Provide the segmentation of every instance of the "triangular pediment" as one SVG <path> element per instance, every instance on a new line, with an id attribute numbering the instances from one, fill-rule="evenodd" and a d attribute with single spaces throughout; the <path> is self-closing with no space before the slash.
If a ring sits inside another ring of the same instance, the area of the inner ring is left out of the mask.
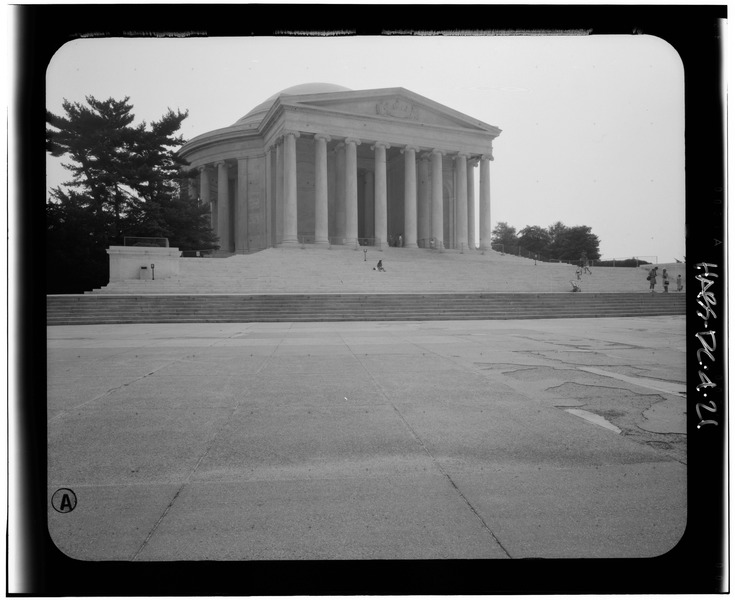
<path id="1" fill-rule="evenodd" d="M 313 109 L 320 112 L 331 112 L 343 116 L 350 115 L 377 118 L 393 121 L 443 127 L 459 128 L 487 132 L 500 132 L 497 128 L 416 94 L 402 88 L 389 88 L 391 89 L 342 92 L 301 96 L 285 96 L 280 98 L 280 103 L 285 107 L 291 106 L 303 109 Z"/>

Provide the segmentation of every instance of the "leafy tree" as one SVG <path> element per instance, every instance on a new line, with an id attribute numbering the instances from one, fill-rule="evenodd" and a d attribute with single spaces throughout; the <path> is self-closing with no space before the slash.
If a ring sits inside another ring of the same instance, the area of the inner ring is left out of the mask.
<path id="1" fill-rule="evenodd" d="M 108 261 L 105 250 L 109 245 L 122 244 L 124 236 L 167 237 L 171 244 L 186 249 L 210 248 L 216 246 L 216 238 L 207 221 L 208 208 L 181 192 L 179 181 L 180 173 L 186 164 L 175 152 L 185 141 L 176 135 L 188 113 L 170 110 L 157 121 L 133 126 L 134 116 L 129 99 L 100 101 L 88 95 L 86 104 L 63 101 L 64 115 L 56 115 L 47 111 L 46 149 L 52 156 L 66 156 L 72 161 L 63 165 L 72 175 L 72 179 L 51 190 L 47 211 L 47 237 L 51 252 L 49 270 L 64 267 L 62 253 L 82 259 L 76 252 L 84 248 L 88 260 L 82 271 L 98 273 L 96 286 L 106 284 L 106 276 L 97 272 L 99 263 Z"/>
<path id="2" fill-rule="evenodd" d="M 518 244 L 518 239 L 515 227 L 510 226 L 505 222 L 498 222 L 498 223 L 491 233 L 491 244 L 502 244 L 507 252 L 512 247 L 516 247 Z"/>
<path id="3" fill-rule="evenodd" d="M 593 260 L 600 258 L 599 247 L 599 238 L 591 232 L 591 228 L 587 226 L 576 226 L 570 227 L 564 226 L 563 229 L 556 227 L 551 246 L 552 256 L 557 259 L 568 261 L 578 261 L 584 257 Z M 561 225 L 560 222 L 554 225 Z"/>
<path id="4" fill-rule="evenodd" d="M 518 238 L 518 243 L 531 253 L 542 255 L 548 255 L 551 242 L 551 235 L 548 230 L 538 226 L 525 226 L 520 232 Z"/>
<path id="5" fill-rule="evenodd" d="M 560 221 L 558 221 L 548 227 L 547 229 L 550 239 L 548 247 L 549 252 L 552 258 L 558 259 L 560 246 L 563 237 L 567 229 L 567 227 Z"/>

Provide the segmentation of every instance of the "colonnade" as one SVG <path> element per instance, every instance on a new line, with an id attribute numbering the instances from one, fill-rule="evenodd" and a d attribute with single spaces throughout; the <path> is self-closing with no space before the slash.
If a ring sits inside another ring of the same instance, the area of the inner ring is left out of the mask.
<path id="1" fill-rule="evenodd" d="M 423 151 L 415 145 L 407 144 L 399 148 L 403 156 L 404 185 L 403 246 L 416 248 L 421 239 L 430 238 L 432 247 L 440 249 L 444 247 L 444 183 L 443 158 L 450 155 L 454 162 L 455 184 L 454 247 L 490 249 L 491 234 L 490 211 L 490 155 L 434 149 Z M 373 151 L 373 175 L 365 179 L 365 197 L 369 197 L 376 244 L 385 244 L 388 239 L 388 173 L 387 152 L 391 145 L 380 141 L 367 142 L 351 137 L 338 140 L 333 147 L 336 193 L 333 203 L 335 234 L 347 245 L 358 244 L 358 146 L 364 143 Z M 301 132 L 286 131 L 266 150 L 267 173 L 276 180 L 265 183 L 269 194 L 275 193 L 275 201 L 282 209 L 282 227 L 281 246 L 299 245 L 297 167 L 296 141 Z M 324 134 L 315 134 L 314 139 L 314 245 L 329 245 L 329 192 L 328 145 L 332 138 Z M 212 226 L 219 237 L 222 249 L 237 247 L 237 243 L 230 239 L 229 185 L 228 166 L 225 161 L 216 162 L 217 194 L 216 210 L 212 211 Z M 210 204 L 210 171 L 205 167 L 200 167 L 200 201 Z M 247 179 L 247 157 L 237 162 L 238 195 L 242 193 L 243 180 Z M 475 168 L 479 163 L 479 215 L 475 215 Z M 241 209 L 235 216 L 236 231 L 247 224 L 247 215 Z M 479 216 L 479 240 L 475 240 L 476 220 Z M 275 152 L 275 169 L 270 168 Z"/>

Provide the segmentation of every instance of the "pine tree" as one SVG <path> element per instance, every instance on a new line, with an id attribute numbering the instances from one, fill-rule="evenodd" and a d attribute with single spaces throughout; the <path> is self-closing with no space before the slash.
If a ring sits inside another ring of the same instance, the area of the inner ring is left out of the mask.
<path id="1" fill-rule="evenodd" d="M 186 250 L 216 247 L 217 239 L 208 223 L 208 207 L 199 205 L 197 200 L 181 193 L 180 174 L 186 164 L 175 152 L 185 142 L 177 133 L 188 113 L 169 109 L 158 121 L 133 125 L 135 118 L 128 96 L 122 100 L 108 99 L 102 102 L 88 95 L 86 104 L 63 101 L 64 115 L 56 115 L 47 111 L 46 148 L 51 155 L 71 159 L 62 165 L 71 173 L 71 179 L 51 190 L 47 211 L 47 236 L 54 242 L 56 253 L 75 254 L 82 247 L 88 248 L 96 258 L 92 263 L 95 271 L 102 260 L 99 255 L 110 245 L 121 245 L 124 237 L 167 237 L 170 245 Z M 106 283 L 106 273 L 97 273 L 98 285 Z"/>

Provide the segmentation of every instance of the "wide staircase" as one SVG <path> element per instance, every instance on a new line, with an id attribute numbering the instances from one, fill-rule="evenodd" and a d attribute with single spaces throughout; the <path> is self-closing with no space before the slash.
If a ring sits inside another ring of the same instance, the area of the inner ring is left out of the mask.
<path id="1" fill-rule="evenodd" d="M 676 292 L 675 275 L 685 276 L 683 264 L 667 265 L 672 281 L 669 294 L 649 294 L 646 268 L 594 268 L 578 282 L 573 265 L 540 262 L 493 252 L 463 252 L 397 248 L 373 249 L 330 248 L 273 248 L 258 253 L 221 258 L 181 258 L 179 277 L 161 280 L 130 280 L 111 284 L 83 295 L 47 296 L 47 325 L 138 323 L 243 322 L 378 320 L 423 320 L 618 317 L 684 314 L 685 295 Z M 581 284 L 582 293 L 571 293 L 571 280 Z M 381 258 L 386 272 L 378 272 L 374 267 Z M 657 291 L 662 292 L 660 277 Z"/>

